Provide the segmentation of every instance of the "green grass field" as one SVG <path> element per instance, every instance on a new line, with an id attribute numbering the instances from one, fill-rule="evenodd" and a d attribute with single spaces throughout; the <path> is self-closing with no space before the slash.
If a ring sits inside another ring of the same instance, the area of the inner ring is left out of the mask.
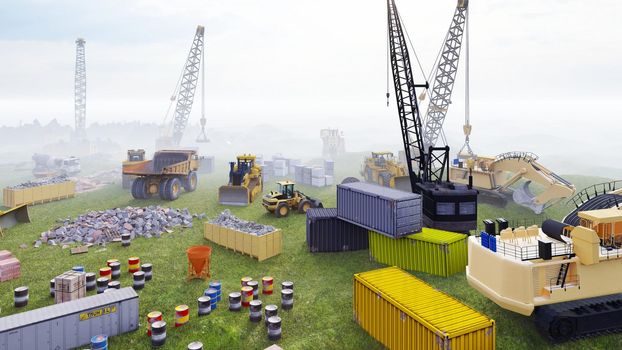
<path id="1" fill-rule="evenodd" d="M 203 342 L 205 349 L 262 349 L 270 345 L 264 325 L 249 322 L 247 313 L 228 312 L 226 296 L 211 316 L 196 317 L 196 301 L 208 284 L 202 280 L 185 281 L 187 265 L 185 249 L 191 245 L 208 244 L 213 247 L 211 276 L 222 282 L 224 295 L 239 288 L 241 276 L 252 276 L 255 280 L 269 274 L 275 278 L 275 295 L 261 298 L 266 303 L 280 304 L 280 281 L 291 280 L 295 282 L 295 307 L 289 312 L 281 311 L 283 338 L 277 343 L 285 349 L 382 349 L 381 345 L 363 331 L 352 319 L 352 277 L 354 273 L 382 267 L 370 260 L 367 251 L 312 254 L 306 251 L 304 215 L 292 214 L 287 218 L 277 219 L 267 214 L 258 202 L 246 208 L 230 208 L 239 217 L 278 227 L 284 232 L 284 249 L 282 255 L 260 262 L 203 240 L 203 225 L 196 219 L 192 229 L 177 229 L 171 234 L 165 234 L 159 239 L 135 239 L 129 248 L 123 248 L 118 244 L 110 244 L 104 248 L 92 247 L 89 253 L 71 256 L 68 249 L 51 246 L 33 248 L 32 243 L 42 232 L 54 227 L 58 218 L 74 217 L 89 211 L 128 206 L 163 205 L 184 208 L 213 217 L 225 208 L 217 204 L 217 188 L 227 179 L 223 171 L 202 177 L 197 192 L 182 195 L 179 200 L 169 203 L 154 199 L 146 201 L 133 200 L 127 191 L 111 186 L 99 191 L 80 195 L 73 199 L 30 207 L 32 223 L 20 225 L 7 231 L 4 238 L 0 238 L 0 249 L 9 249 L 22 261 L 22 278 L 0 283 L 0 317 L 53 304 L 53 300 L 49 295 L 49 280 L 76 265 L 84 265 L 89 272 L 104 266 L 107 259 L 117 258 L 126 263 L 129 256 L 139 256 L 143 262 L 151 262 L 154 267 L 154 279 L 139 293 L 141 327 L 138 331 L 109 339 L 110 349 L 150 349 L 150 342 L 145 333 L 144 317 L 152 310 L 162 311 L 169 325 L 166 349 L 185 349 L 186 344 L 196 340 Z M 469 287 L 463 273 L 446 278 L 413 272 L 418 277 L 497 321 L 497 349 L 539 349 L 551 347 L 537 332 L 530 318 L 503 310 Z M 567 343 L 554 348 L 560 349 L 617 349 L 622 347 L 622 335 L 612 335 Z M 502 210 L 485 205 L 480 205 L 480 218 L 495 217 L 521 218 L 533 215 L 526 209 L 511 205 Z M 172 329 L 174 306 L 187 303 L 191 308 L 190 323 L 178 329 Z M 13 288 L 26 284 L 30 289 L 30 301 L 26 309 L 13 308 Z M 301 187 L 305 193 L 322 199 L 326 207 L 335 206 L 335 186 L 319 190 Z M 565 208 L 552 208 L 546 212 L 549 217 L 558 218 L 569 209 Z M 122 286 L 131 286 L 130 276 L 125 272 L 121 280 Z M 578 177 L 571 180 L 589 184 L 599 180 Z M 351 170 L 360 158 L 341 162 Z M 341 179 L 348 172 L 341 170 L 336 177 Z M 271 180 L 266 186 L 266 191 L 274 188 Z M 21 243 L 27 243 L 28 249 L 19 249 Z M 124 262 L 123 271 L 128 268 Z"/>

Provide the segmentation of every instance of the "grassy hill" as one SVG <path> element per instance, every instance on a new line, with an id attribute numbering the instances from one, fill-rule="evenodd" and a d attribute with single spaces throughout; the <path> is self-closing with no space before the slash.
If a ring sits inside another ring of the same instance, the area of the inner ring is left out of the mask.
<path id="1" fill-rule="evenodd" d="M 72 199 L 31 207 L 32 224 L 20 225 L 8 231 L 0 241 L 0 249 L 10 249 L 22 261 L 22 278 L 0 283 L 0 317 L 53 304 L 48 292 L 49 280 L 76 265 L 84 265 L 87 271 L 94 271 L 104 266 L 107 259 L 117 258 L 124 262 L 131 256 L 139 256 L 143 262 L 151 262 L 154 267 L 154 279 L 139 293 L 141 327 L 139 331 L 110 339 L 110 349 L 150 349 L 150 343 L 145 333 L 144 320 L 147 313 L 153 310 L 162 311 L 169 325 L 167 345 L 163 349 L 181 349 L 194 340 L 202 341 L 206 349 L 262 349 L 270 345 L 263 324 L 249 323 L 247 312 L 233 313 L 228 311 L 226 297 L 211 315 L 199 319 L 196 315 L 196 301 L 208 284 L 200 280 L 186 281 L 187 262 L 184 250 L 191 245 L 208 244 L 212 246 L 211 272 L 214 279 L 221 280 L 224 294 L 238 290 L 241 276 L 250 276 L 257 280 L 266 275 L 273 276 L 277 285 L 285 279 L 295 282 L 295 307 L 289 312 L 279 311 L 283 321 L 283 339 L 277 343 L 286 349 L 382 349 L 381 345 L 363 331 L 352 319 L 352 277 L 354 273 L 382 267 L 370 260 L 367 251 L 311 254 L 305 248 L 305 216 L 295 213 L 281 220 L 267 214 L 258 202 L 245 208 L 229 208 L 239 217 L 278 227 L 284 232 L 284 249 L 282 254 L 262 262 L 209 243 L 203 239 L 203 225 L 195 219 L 194 228 L 177 230 L 158 239 L 135 239 L 129 248 L 123 248 L 118 244 L 110 244 L 105 247 L 92 247 L 89 253 L 75 256 L 57 246 L 31 247 L 40 233 L 57 225 L 56 219 L 76 216 L 89 211 L 128 206 L 160 205 L 187 208 L 192 212 L 205 213 L 212 218 L 225 208 L 217 204 L 217 189 L 226 179 L 224 162 L 219 162 L 219 172 L 201 178 L 197 192 L 182 195 L 179 200 L 169 203 L 154 199 L 143 201 L 134 200 L 127 191 L 112 185 L 100 191 L 80 195 Z M 502 309 L 469 287 L 463 273 L 446 278 L 413 272 L 418 277 L 496 320 L 498 349 L 542 349 L 550 346 L 537 332 L 531 319 Z M 561 349 L 612 349 L 621 347 L 622 335 L 611 335 L 569 343 L 555 347 Z M 502 216 L 511 219 L 530 218 L 534 216 L 531 211 L 510 203 L 505 209 L 480 204 L 480 219 Z M 337 179 L 356 174 L 362 155 L 351 155 L 337 160 Z M 172 329 L 174 306 L 187 303 L 191 309 L 190 323 L 179 329 Z M 26 308 L 18 310 L 13 307 L 12 289 L 25 284 L 30 287 L 30 302 Z M 335 188 L 314 189 L 300 186 L 305 193 L 322 199 L 327 208 L 336 205 Z M 560 219 L 570 208 L 559 206 L 547 210 L 545 216 Z M 602 181 L 592 178 L 567 176 L 579 187 Z M 264 299 L 264 303 L 280 304 L 280 295 L 276 294 Z M 130 275 L 123 273 L 121 281 L 123 286 L 131 285 Z M 20 243 L 26 243 L 29 248 L 19 249 Z M 271 180 L 266 189 L 273 189 Z M 12 178 L 3 176 L 3 182 Z"/>

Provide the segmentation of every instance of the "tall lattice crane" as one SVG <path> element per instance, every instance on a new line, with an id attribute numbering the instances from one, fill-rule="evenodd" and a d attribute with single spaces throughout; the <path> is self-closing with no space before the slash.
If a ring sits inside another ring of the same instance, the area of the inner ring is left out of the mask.
<path id="1" fill-rule="evenodd" d="M 204 55 L 204 27 L 199 25 L 196 30 L 194 38 L 185 64 L 181 75 L 172 97 L 171 98 L 171 104 L 176 101 L 174 113 L 171 121 L 168 121 L 169 113 L 165 116 L 165 135 L 159 138 L 157 142 L 157 148 L 161 148 L 164 146 L 179 146 L 186 128 L 192 107 L 199 78 L 199 73 Z M 202 126 L 202 135 L 199 136 L 199 142 L 206 142 L 204 109 L 201 122 Z M 204 93 L 204 87 L 201 92 Z"/>
<path id="2" fill-rule="evenodd" d="M 458 0 L 458 2 L 450 27 L 446 35 L 443 46 L 439 54 L 438 63 L 436 67 L 427 111 L 424 120 L 423 142 L 424 147 L 435 146 L 440 135 L 446 145 L 447 144 L 443 131 L 443 124 L 451 101 L 451 97 L 458 68 L 463 36 L 468 18 L 468 0 Z"/>
<path id="3" fill-rule="evenodd" d="M 407 47 L 401 20 L 394 0 L 387 0 L 389 53 L 399 117 L 412 192 L 422 194 L 424 224 L 429 227 L 458 232 L 465 232 L 476 228 L 477 212 L 477 191 L 472 189 L 472 186 L 455 185 L 449 182 L 448 176 L 449 158 L 449 147 L 425 147 L 422 134 L 423 130 L 415 89 L 421 87 L 428 88 L 428 84 L 415 84 L 411 64 L 409 52 Z"/>
<path id="4" fill-rule="evenodd" d="M 75 120 L 75 135 L 77 139 L 81 140 L 86 137 L 86 77 L 85 54 L 85 45 L 86 41 L 82 38 L 79 38 L 75 41 L 76 45 L 75 77 L 74 84 L 74 98 Z"/>

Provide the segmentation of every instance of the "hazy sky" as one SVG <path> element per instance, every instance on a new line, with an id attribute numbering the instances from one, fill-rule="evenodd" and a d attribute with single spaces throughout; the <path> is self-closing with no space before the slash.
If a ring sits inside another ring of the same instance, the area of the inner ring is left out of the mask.
<path id="1" fill-rule="evenodd" d="M 166 112 L 169 98 L 186 57 L 197 23 L 206 26 L 206 74 L 207 114 L 210 127 L 241 126 L 264 122 L 293 128 L 298 132 L 313 132 L 327 126 L 343 128 L 354 144 L 400 144 L 398 122 L 393 98 L 390 109 L 386 107 L 386 0 L 211 0 L 189 1 L 150 0 L 66 1 L 0 1 L 0 124 L 16 125 L 21 121 L 57 119 L 63 123 L 73 123 L 73 80 L 75 37 L 86 38 L 87 72 L 87 123 L 131 120 L 160 122 Z M 601 144 L 619 149 L 620 111 L 618 99 L 622 92 L 620 1 L 550 0 L 471 0 L 471 113 L 474 126 L 474 146 L 487 146 L 489 153 L 525 149 L 541 153 L 552 152 L 552 142 L 572 142 L 576 150 Z M 427 74 L 447 30 L 457 1 L 397 0 L 397 4 Z M 452 142 L 460 142 L 464 104 L 463 61 L 445 128 Z M 197 122 L 199 108 L 194 109 L 191 122 Z"/>

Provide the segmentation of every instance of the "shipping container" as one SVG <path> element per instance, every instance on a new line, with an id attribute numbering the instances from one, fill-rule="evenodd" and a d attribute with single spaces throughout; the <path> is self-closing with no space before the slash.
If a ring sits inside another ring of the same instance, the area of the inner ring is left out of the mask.
<path id="1" fill-rule="evenodd" d="M 282 232 L 278 229 L 272 232 L 259 236 L 248 233 L 235 230 L 206 222 L 204 228 L 204 238 L 217 244 L 249 256 L 256 258 L 261 261 L 277 255 L 282 252 Z"/>
<path id="2" fill-rule="evenodd" d="M 337 209 L 339 218 L 378 232 L 394 238 L 400 237 L 415 233 L 420 232 L 422 227 L 422 208 L 420 195 L 362 182 L 349 183 L 337 185 Z"/>
<path id="3" fill-rule="evenodd" d="M 467 235 L 427 228 L 423 228 L 421 233 L 414 234 L 398 239 L 393 239 L 369 230 L 369 253 L 371 258 L 377 262 L 392 266 L 397 266 L 403 269 L 424 272 L 431 274 L 447 277 L 456 273 L 464 272 L 467 264 Z"/>
<path id="4" fill-rule="evenodd" d="M 49 202 L 74 197 L 75 195 L 76 187 L 76 183 L 69 180 L 61 183 L 38 186 L 36 187 L 15 189 L 7 188 L 3 188 L 3 206 L 11 208 L 25 204 L 31 205 Z"/>
<path id="5" fill-rule="evenodd" d="M 311 180 L 311 186 L 316 187 L 325 187 L 326 185 L 326 181 L 325 177 L 315 178 L 317 177 L 312 177 Z"/>
<path id="6" fill-rule="evenodd" d="M 368 248 L 368 234 L 366 229 L 342 220 L 337 217 L 337 208 L 314 208 L 308 210 L 306 214 L 306 239 L 309 252 L 332 252 L 362 250 Z"/>
<path id="7" fill-rule="evenodd" d="M 353 308 L 355 321 L 373 337 L 389 349 L 402 350 L 422 349 L 457 350 L 495 350 L 496 335 L 495 321 L 467 306 L 450 296 L 435 289 L 431 286 L 395 266 L 354 275 Z"/>
<path id="8" fill-rule="evenodd" d="M 90 344 L 91 337 L 102 334 L 113 336 L 136 330 L 139 324 L 139 299 L 134 289 L 129 287 L 120 289 L 110 293 L 103 293 L 60 304 L 53 305 L 0 318 L 0 350 L 25 350 L 72 349 Z"/>

